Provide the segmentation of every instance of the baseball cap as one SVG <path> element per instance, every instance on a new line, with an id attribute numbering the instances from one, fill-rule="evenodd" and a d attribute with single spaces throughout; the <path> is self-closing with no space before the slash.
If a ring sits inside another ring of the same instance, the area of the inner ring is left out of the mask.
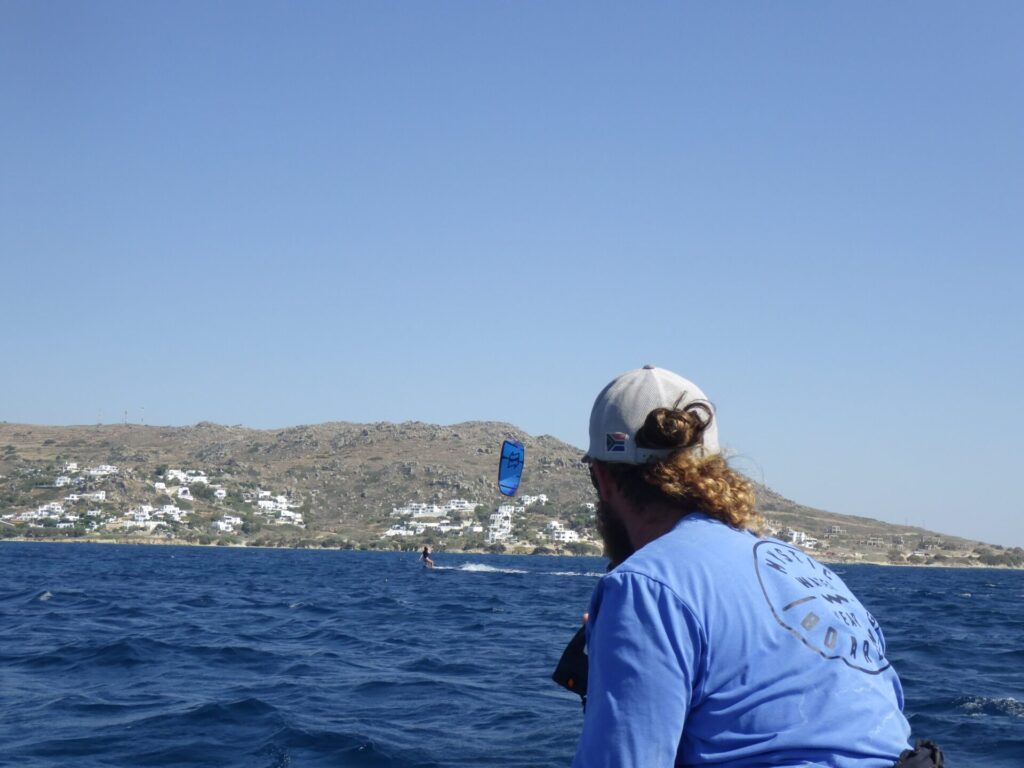
<path id="1" fill-rule="evenodd" d="M 590 445 L 584 461 L 597 460 L 616 463 L 641 464 L 652 458 L 665 458 L 675 449 L 650 449 L 637 446 L 635 438 L 651 411 L 658 408 L 682 409 L 695 402 L 702 402 L 711 406 L 702 390 L 692 382 L 670 371 L 649 364 L 621 375 L 608 384 L 599 394 L 593 406 L 590 419 Z M 711 407 L 712 419 L 702 435 L 700 444 L 691 448 L 702 456 L 720 453 L 717 431 L 717 419 Z"/>

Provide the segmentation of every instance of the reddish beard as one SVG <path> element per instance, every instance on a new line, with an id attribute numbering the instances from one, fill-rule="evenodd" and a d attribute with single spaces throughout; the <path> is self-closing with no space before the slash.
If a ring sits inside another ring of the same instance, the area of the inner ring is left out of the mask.
<path id="1" fill-rule="evenodd" d="M 605 555 L 609 560 L 609 569 L 616 567 L 628 558 L 635 550 L 631 542 L 627 531 L 622 522 L 605 501 L 599 499 L 596 515 L 597 528 L 604 545 Z"/>

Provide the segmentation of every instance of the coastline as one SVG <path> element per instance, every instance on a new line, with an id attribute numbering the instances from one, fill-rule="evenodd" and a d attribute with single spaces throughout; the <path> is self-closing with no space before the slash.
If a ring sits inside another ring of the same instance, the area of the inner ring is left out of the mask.
<path id="1" fill-rule="evenodd" d="M 170 540 L 99 538 L 94 539 L 74 538 L 20 538 L 0 538 L 0 544 L 7 542 L 55 544 L 96 544 L 109 546 L 126 545 L 194 547 L 201 548 L 265 549 L 295 549 L 330 552 L 345 551 L 370 552 L 400 552 L 415 553 L 419 551 L 418 547 L 392 549 L 350 546 L 293 546 L 285 545 L 277 546 L 240 543 L 204 543 Z M 899 568 L 919 568 L 961 570 L 1002 570 L 1023 571 L 1024 567 L 1007 565 L 992 565 L 977 563 L 902 563 L 838 559 L 818 557 L 818 561 L 831 567 L 837 566 L 864 565 Z M 543 557 L 601 557 L 601 555 L 578 555 L 566 552 L 512 552 L 496 553 L 480 548 L 458 549 L 440 549 L 435 547 L 434 551 L 446 554 L 488 555 Z"/>

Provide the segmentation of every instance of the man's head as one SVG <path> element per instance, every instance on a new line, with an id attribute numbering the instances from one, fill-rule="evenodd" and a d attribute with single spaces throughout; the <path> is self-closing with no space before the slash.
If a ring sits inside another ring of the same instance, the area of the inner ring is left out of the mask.
<path id="1" fill-rule="evenodd" d="M 593 406 L 590 423 L 590 447 L 584 460 L 591 465 L 591 476 L 599 495 L 598 528 L 613 564 L 620 562 L 636 548 L 671 528 L 683 515 L 699 511 L 738 528 L 755 528 L 759 521 L 755 513 L 751 483 L 728 467 L 720 452 L 715 409 L 697 385 L 669 371 L 647 366 L 618 376 L 601 391 Z"/>
<path id="2" fill-rule="evenodd" d="M 590 420 L 590 444 L 586 459 L 621 464 L 643 464 L 652 458 L 664 458 L 682 445 L 641 445 L 638 439 L 651 413 L 656 410 L 695 414 L 699 412 L 704 426 L 692 445 L 685 446 L 698 456 L 708 456 L 720 453 L 716 422 L 713 408 L 700 388 L 692 382 L 670 371 L 647 365 L 641 368 L 624 373 L 612 381 L 600 392 L 593 405 Z M 658 438 L 649 428 L 648 437 Z"/>

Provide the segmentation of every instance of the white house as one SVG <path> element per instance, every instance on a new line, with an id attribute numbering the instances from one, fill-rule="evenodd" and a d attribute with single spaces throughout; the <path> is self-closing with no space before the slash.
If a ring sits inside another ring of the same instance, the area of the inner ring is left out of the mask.
<path id="1" fill-rule="evenodd" d="M 56 487 L 63 487 L 69 485 L 71 482 L 71 478 L 63 475 L 55 478 L 54 485 Z"/>
<path id="2" fill-rule="evenodd" d="M 78 472 L 78 466 L 77 462 L 71 462 L 69 461 L 64 463 L 64 471 L 72 474 Z"/>
<path id="3" fill-rule="evenodd" d="M 118 467 L 106 464 L 103 464 L 96 467 L 90 468 L 86 470 L 86 474 L 92 477 L 101 477 L 116 474 L 119 472 Z"/>
<path id="4" fill-rule="evenodd" d="M 436 504 L 416 503 L 411 503 L 405 508 L 413 519 L 426 518 L 434 518 L 444 516 L 445 512 L 444 508 Z"/>
<path id="5" fill-rule="evenodd" d="M 120 524 L 121 528 L 125 530 L 131 530 L 135 529 L 144 530 L 151 532 L 159 525 L 159 521 L 149 520 L 141 521 L 133 519 L 121 519 Z"/>
<path id="6" fill-rule="evenodd" d="M 576 542 L 580 540 L 579 534 L 574 530 L 565 528 L 561 522 L 557 521 L 550 521 L 546 526 L 548 534 L 554 542 L 563 543 Z"/>
<path id="7" fill-rule="evenodd" d="M 159 511 L 156 512 L 156 516 L 168 518 L 176 522 L 180 522 L 183 511 L 175 505 L 171 504 L 161 506 Z"/>
<path id="8" fill-rule="evenodd" d="M 506 504 L 499 507 L 497 511 L 490 516 L 490 523 L 487 534 L 487 543 L 491 544 L 511 538 L 513 514 L 525 511 L 525 508 Z"/>
<path id="9" fill-rule="evenodd" d="M 101 490 L 93 492 L 84 494 L 83 493 L 82 498 L 94 501 L 99 501 L 101 502 L 106 500 L 106 491 Z"/>
<path id="10" fill-rule="evenodd" d="M 445 512 L 468 513 L 472 513 L 475 509 L 478 502 L 461 499 L 451 499 L 445 504 L 443 508 Z"/>
<path id="11" fill-rule="evenodd" d="M 164 474 L 166 480 L 169 481 L 176 480 L 180 482 L 186 482 L 186 474 L 183 470 L 177 469 L 167 469 Z"/>
<path id="12" fill-rule="evenodd" d="M 804 531 L 790 530 L 790 543 L 809 549 L 815 549 L 820 543 L 818 539 L 808 536 Z"/>
<path id="13" fill-rule="evenodd" d="M 179 486 L 177 493 L 177 497 L 182 499 L 189 500 L 193 498 L 191 494 L 190 490 L 188 486 Z"/>
<path id="14" fill-rule="evenodd" d="M 217 500 L 224 500 L 227 494 L 226 490 L 222 488 L 218 488 L 214 491 L 214 495 Z"/>
<path id="15" fill-rule="evenodd" d="M 164 492 L 167 488 L 166 483 L 162 482 L 154 482 L 154 490 Z"/>

